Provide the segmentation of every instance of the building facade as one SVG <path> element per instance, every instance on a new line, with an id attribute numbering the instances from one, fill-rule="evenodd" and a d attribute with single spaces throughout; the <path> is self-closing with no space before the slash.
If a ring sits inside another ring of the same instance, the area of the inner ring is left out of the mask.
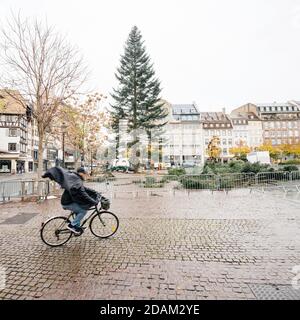
<path id="1" fill-rule="evenodd" d="M 231 118 L 236 120 L 239 117 L 243 117 L 248 119 L 248 146 L 252 147 L 256 147 L 263 144 L 269 144 L 274 146 L 284 144 L 296 144 L 300 142 L 300 109 L 299 104 L 295 101 L 289 101 L 291 102 L 283 103 L 247 104 L 232 111 Z"/>
<path id="2" fill-rule="evenodd" d="M 230 115 L 230 118 L 232 122 L 233 128 L 233 134 L 234 146 L 237 147 L 243 145 L 245 145 L 249 147 L 253 150 L 263 144 L 263 128 L 262 121 L 260 118 L 257 107 L 252 104 L 247 104 L 245 105 L 233 110 Z"/>
<path id="3" fill-rule="evenodd" d="M 5 92 L 0 89 L 0 174 L 7 173 L 17 174 L 21 173 L 36 172 L 38 167 L 38 151 L 39 139 L 36 120 L 32 117 L 31 107 L 25 103 L 24 99 L 20 102 L 14 99 Z M 44 142 L 43 165 L 43 169 L 46 170 L 56 165 L 62 165 L 64 159 L 66 167 L 73 169 L 75 165 L 74 151 L 68 145 L 64 145 L 64 139 L 63 134 L 67 134 L 67 132 L 63 133 L 55 127 L 55 135 L 47 135 Z M 63 158 L 63 149 L 66 155 Z"/>
<path id="4" fill-rule="evenodd" d="M 29 147 L 31 136 L 31 123 L 32 119 L 31 112 L 31 108 L 24 103 L 22 104 L 9 96 L 6 92 L 0 91 L 0 173 L 24 173 L 33 170 L 33 160 L 31 152 L 31 147 Z"/>
<path id="5" fill-rule="evenodd" d="M 169 110 L 169 119 L 164 129 L 163 140 L 163 162 L 173 165 L 177 165 L 194 164 L 198 165 L 204 163 L 203 136 L 203 132 L 202 125 L 200 121 L 200 114 L 198 108 L 195 103 L 191 104 L 168 104 L 167 106 Z"/>
<path id="6" fill-rule="evenodd" d="M 298 105 L 290 102 L 285 103 L 281 103 L 257 104 L 258 112 L 262 121 L 263 129 L 263 140 L 265 144 L 270 144 L 274 146 L 284 144 L 295 144 L 299 143 L 300 121 L 300 110 Z"/>
<path id="7" fill-rule="evenodd" d="M 230 153 L 230 149 L 233 145 L 233 127 L 230 118 L 226 114 L 224 109 L 223 112 L 200 112 L 200 118 L 203 128 L 203 141 L 202 141 L 204 152 L 204 161 L 209 157 L 207 153 L 207 149 L 209 144 L 213 137 L 218 137 L 220 141 L 220 145 L 221 151 L 220 157 L 222 161 L 228 161 L 232 156 Z"/>

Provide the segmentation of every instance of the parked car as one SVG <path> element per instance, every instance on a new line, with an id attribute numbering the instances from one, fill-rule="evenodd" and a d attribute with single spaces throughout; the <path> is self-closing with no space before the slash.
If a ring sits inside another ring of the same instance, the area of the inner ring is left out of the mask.
<path id="1" fill-rule="evenodd" d="M 133 172 L 134 170 L 134 169 L 132 165 L 129 160 L 125 158 L 120 158 L 122 159 L 117 159 L 113 160 L 113 162 L 110 168 L 108 168 L 112 171 L 130 172 Z"/>
<path id="2" fill-rule="evenodd" d="M 195 162 L 193 161 L 185 161 L 184 163 L 183 161 L 182 167 L 185 168 L 192 168 L 196 166 Z"/>

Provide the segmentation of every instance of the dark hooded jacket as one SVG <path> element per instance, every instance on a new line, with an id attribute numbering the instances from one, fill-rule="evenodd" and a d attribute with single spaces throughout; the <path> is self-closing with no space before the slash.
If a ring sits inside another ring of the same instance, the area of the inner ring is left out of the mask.
<path id="1" fill-rule="evenodd" d="M 53 167 L 45 172 L 45 174 L 41 177 L 48 178 L 56 182 L 65 190 L 62 196 L 61 201 L 61 205 L 68 205 L 74 202 L 79 204 L 83 208 L 87 209 L 95 205 L 99 202 L 99 194 L 95 191 L 86 187 L 84 187 L 82 178 L 77 173 L 68 171 L 60 167 Z"/>

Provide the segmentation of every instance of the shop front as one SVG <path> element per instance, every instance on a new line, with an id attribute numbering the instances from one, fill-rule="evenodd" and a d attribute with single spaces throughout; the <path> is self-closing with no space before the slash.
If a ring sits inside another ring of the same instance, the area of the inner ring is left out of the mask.
<path id="1" fill-rule="evenodd" d="M 0 174 L 3 173 L 11 173 L 12 163 L 11 165 L 11 160 L 0 160 Z"/>

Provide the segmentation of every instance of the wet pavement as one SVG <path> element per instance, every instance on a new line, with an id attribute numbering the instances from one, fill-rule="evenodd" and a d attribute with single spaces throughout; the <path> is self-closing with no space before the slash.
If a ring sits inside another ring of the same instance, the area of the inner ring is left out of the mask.
<path id="1" fill-rule="evenodd" d="M 120 220 L 120 227 L 116 235 L 109 239 L 101 240 L 95 238 L 88 229 L 81 237 L 73 238 L 64 246 L 57 248 L 49 248 L 40 240 L 39 231 L 41 222 L 54 215 L 68 215 L 60 206 L 58 199 L 48 200 L 40 204 L 29 202 L 12 202 L 0 205 L 0 267 L 6 270 L 5 288 L 0 291 L 0 299 L 269 299 L 300 298 L 300 290 L 292 289 L 292 284 L 295 279 L 294 267 L 300 265 L 300 203 L 275 193 L 244 190 L 235 190 L 228 193 L 203 191 L 187 193 L 179 191 L 174 194 L 156 192 L 136 198 L 124 193 L 112 199 L 111 211 L 115 212 Z"/>

